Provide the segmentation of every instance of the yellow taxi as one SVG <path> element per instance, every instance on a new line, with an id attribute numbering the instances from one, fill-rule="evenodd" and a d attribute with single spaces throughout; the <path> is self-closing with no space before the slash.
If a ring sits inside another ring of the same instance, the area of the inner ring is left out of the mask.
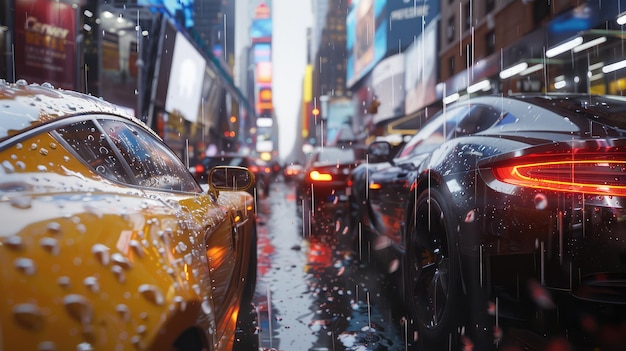
<path id="1" fill-rule="evenodd" d="M 232 350 L 240 305 L 253 294 L 256 275 L 256 236 L 254 199 L 246 190 L 254 185 L 254 175 L 244 167 L 216 167 L 208 175 L 208 192 L 197 183 L 179 158 L 144 124 L 115 106 L 95 97 L 22 81 L 10 84 L 0 80 L 0 268 L 0 350 Z"/>

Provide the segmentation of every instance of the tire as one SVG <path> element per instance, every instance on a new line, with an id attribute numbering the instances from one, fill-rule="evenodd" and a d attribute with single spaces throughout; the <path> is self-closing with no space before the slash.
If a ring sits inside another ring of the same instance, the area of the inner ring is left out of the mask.
<path id="1" fill-rule="evenodd" d="M 420 341 L 426 350 L 458 350 L 460 343 L 456 328 L 463 324 L 464 314 L 459 308 L 462 297 L 460 271 L 453 233 L 454 224 L 450 210 L 445 201 L 444 195 L 435 187 L 421 193 L 416 201 L 415 212 L 410 213 L 407 242 L 405 279 L 406 295 L 406 304 L 410 314 L 415 320 L 414 324 Z"/>

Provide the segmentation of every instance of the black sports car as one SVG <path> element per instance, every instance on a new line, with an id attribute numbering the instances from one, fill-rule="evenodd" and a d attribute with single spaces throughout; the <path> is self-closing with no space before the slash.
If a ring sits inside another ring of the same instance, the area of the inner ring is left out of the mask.
<path id="1" fill-rule="evenodd" d="M 626 98 L 613 96 L 571 95 L 478 96 L 450 105 L 434 116 L 392 158 L 389 144 L 378 142 L 370 145 L 370 163 L 360 165 L 351 175 L 353 216 L 359 235 L 370 241 L 371 255 L 401 279 L 409 323 L 419 343 L 436 347 L 427 349 L 458 349 L 470 344 L 481 350 L 515 339 L 527 348 L 547 349 L 548 344 L 563 341 L 584 349 L 626 344 L 625 333 L 605 333 L 626 324 L 622 307 L 626 304 Z M 526 334 L 510 337 L 521 325 Z"/>
<path id="2" fill-rule="evenodd" d="M 349 209 L 348 192 L 351 188 L 347 182 L 351 171 L 362 161 L 365 150 L 357 145 L 349 144 L 345 145 L 325 146 L 314 150 L 308 158 L 304 168 L 304 174 L 296 185 L 296 192 L 299 200 L 298 209 L 303 221 L 303 235 L 317 234 L 332 228 L 335 221 L 346 214 Z"/>

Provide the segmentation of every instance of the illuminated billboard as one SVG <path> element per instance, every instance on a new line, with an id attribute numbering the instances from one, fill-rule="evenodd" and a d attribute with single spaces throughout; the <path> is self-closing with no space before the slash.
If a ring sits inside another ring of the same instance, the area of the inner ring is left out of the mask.
<path id="1" fill-rule="evenodd" d="M 413 0 L 409 1 L 403 0 L 387 0 L 386 8 L 387 15 L 389 20 L 387 38 L 388 47 L 387 48 L 388 52 L 402 52 L 413 43 L 415 37 L 421 35 L 423 28 L 427 26 L 438 18 L 440 11 L 440 0 Z"/>
<path id="2" fill-rule="evenodd" d="M 72 90 L 76 88 L 76 69 L 77 65 L 76 58 L 76 10 L 69 5 L 64 3 L 45 0 L 15 0 L 15 48 L 14 58 L 16 75 L 16 79 L 24 79 L 31 83 L 50 83 L 56 87 Z"/>
<path id="3" fill-rule="evenodd" d="M 437 71 L 439 65 L 437 51 L 431 49 L 437 47 L 437 27 L 438 21 L 434 20 L 427 26 L 422 34 L 416 38 L 414 43 L 406 50 L 404 66 L 405 72 L 405 93 L 406 91 L 404 113 L 409 114 L 433 102 L 437 99 Z"/>
<path id="4" fill-rule="evenodd" d="M 250 36 L 252 43 L 265 42 L 271 42 L 272 32 L 272 21 L 269 8 L 265 4 L 261 3 L 255 10 L 255 14 L 251 24 L 250 32 Z"/>
<path id="5" fill-rule="evenodd" d="M 267 62 L 271 61 L 271 44 L 269 43 L 257 43 L 253 45 L 253 62 L 256 63 L 263 62 Z"/>
<path id="6" fill-rule="evenodd" d="M 194 0 L 137 0 L 137 5 L 142 6 L 151 7 L 161 11 L 165 10 L 171 17 L 176 19 L 181 18 L 178 14 L 182 14 L 182 18 L 185 23 L 181 23 L 187 28 L 194 26 L 193 17 Z"/>
<path id="7" fill-rule="evenodd" d="M 386 4 L 386 0 L 357 0 L 353 1 L 346 20 L 346 35 L 347 57 L 346 76 L 347 86 L 351 87 L 370 71 L 387 53 L 387 34 L 388 20 L 385 9 Z"/>
<path id="8" fill-rule="evenodd" d="M 192 122 L 197 120 L 203 83 L 204 74 L 206 66 L 206 61 L 203 56 L 181 32 L 177 32 L 175 41 L 171 69 L 165 104 L 165 110 L 171 113 L 176 111 L 182 114 L 184 118 Z"/>

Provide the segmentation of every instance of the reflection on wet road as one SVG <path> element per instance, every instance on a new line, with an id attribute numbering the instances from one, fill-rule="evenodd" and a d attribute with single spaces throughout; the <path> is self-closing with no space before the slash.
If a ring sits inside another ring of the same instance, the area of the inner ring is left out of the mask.
<path id="1" fill-rule="evenodd" d="M 241 331 L 236 347 L 240 350 L 406 350 L 400 307 L 390 305 L 385 298 L 395 287 L 373 268 L 359 264 L 355 253 L 337 239 L 343 235 L 328 233 L 302 237 L 302 222 L 297 214 L 294 188 L 279 181 L 273 185 L 271 198 L 258 199 L 259 224 L 258 229 L 258 276 L 255 296 L 250 311 L 240 311 L 249 321 L 240 322 Z"/>

